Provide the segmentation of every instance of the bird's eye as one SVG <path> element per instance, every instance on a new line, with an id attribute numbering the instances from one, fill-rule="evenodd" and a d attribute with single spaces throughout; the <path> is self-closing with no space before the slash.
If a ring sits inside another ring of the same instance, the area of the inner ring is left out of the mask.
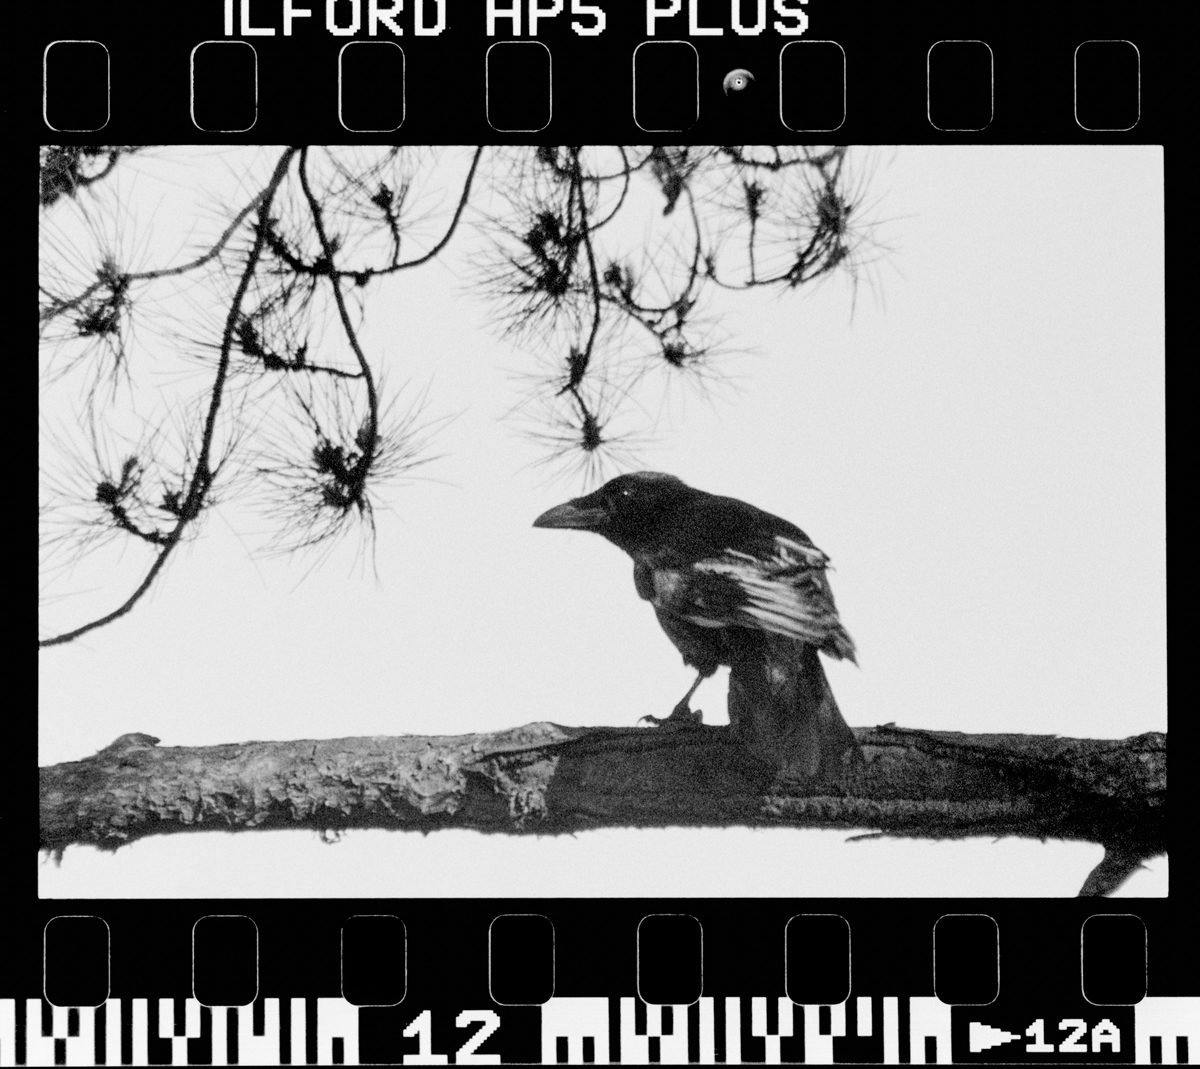
<path id="1" fill-rule="evenodd" d="M 632 487 L 626 486 L 618 489 L 618 495 L 621 499 L 628 500 L 634 497 L 634 491 Z"/>

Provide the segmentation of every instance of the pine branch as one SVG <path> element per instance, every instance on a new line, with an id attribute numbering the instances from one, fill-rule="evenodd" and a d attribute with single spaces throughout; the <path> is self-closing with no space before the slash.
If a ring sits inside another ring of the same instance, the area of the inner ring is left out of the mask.
<path id="1" fill-rule="evenodd" d="M 856 729 L 866 763 L 848 768 L 838 784 L 803 782 L 763 766 L 723 727 L 676 731 L 635 728 L 577 728 L 543 722 L 498 732 L 451 736 L 402 736 L 238 743 L 204 747 L 159 747 L 152 735 L 126 734 L 90 758 L 41 769 L 41 848 L 60 853 L 70 844 L 88 843 L 111 849 L 148 835 L 189 830 L 306 827 L 324 831 L 350 828 L 433 829 L 464 826 L 496 832 L 554 834 L 611 826 L 778 826 L 864 829 L 875 835 L 938 839 L 1007 836 L 1091 841 L 1106 846 L 1106 858 L 1089 877 L 1080 894 L 1109 894 L 1145 859 L 1165 852 L 1166 736 L 1157 732 L 1114 741 L 1021 735 L 974 735 L 885 727 Z"/>

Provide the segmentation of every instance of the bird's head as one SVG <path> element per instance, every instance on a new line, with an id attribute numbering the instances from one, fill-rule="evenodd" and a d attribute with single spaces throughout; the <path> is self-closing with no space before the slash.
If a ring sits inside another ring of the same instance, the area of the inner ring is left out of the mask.
<path id="1" fill-rule="evenodd" d="M 650 531 L 678 500 L 690 493 L 689 488 L 676 476 L 654 472 L 635 472 L 616 477 L 589 495 L 574 499 L 550 509 L 537 517 L 532 526 L 544 528 L 568 528 L 592 531 L 601 534 L 622 548 L 629 549 L 636 545 L 642 535 Z"/>

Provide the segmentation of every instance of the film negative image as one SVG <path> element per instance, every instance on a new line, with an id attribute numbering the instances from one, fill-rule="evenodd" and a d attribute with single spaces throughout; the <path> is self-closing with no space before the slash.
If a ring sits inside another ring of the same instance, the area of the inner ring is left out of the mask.
<path id="1" fill-rule="evenodd" d="M 1166 717 L 1162 149 L 1147 147 L 786 148 L 43 148 L 41 161 L 40 730 L 42 897 L 1072 896 L 1079 893 L 1166 894 L 1163 818 Z"/>

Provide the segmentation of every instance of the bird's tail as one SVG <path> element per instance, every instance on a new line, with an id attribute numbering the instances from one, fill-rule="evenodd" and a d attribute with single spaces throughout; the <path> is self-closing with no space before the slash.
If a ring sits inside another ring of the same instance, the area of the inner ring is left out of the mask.
<path id="1" fill-rule="evenodd" d="M 809 778 L 835 779 L 843 772 L 847 757 L 861 759 L 861 752 L 854 733 L 841 715 L 815 647 L 779 636 L 761 632 L 747 635 L 731 659 L 728 707 L 732 729 L 755 755 L 781 769 L 785 768 Z"/>

